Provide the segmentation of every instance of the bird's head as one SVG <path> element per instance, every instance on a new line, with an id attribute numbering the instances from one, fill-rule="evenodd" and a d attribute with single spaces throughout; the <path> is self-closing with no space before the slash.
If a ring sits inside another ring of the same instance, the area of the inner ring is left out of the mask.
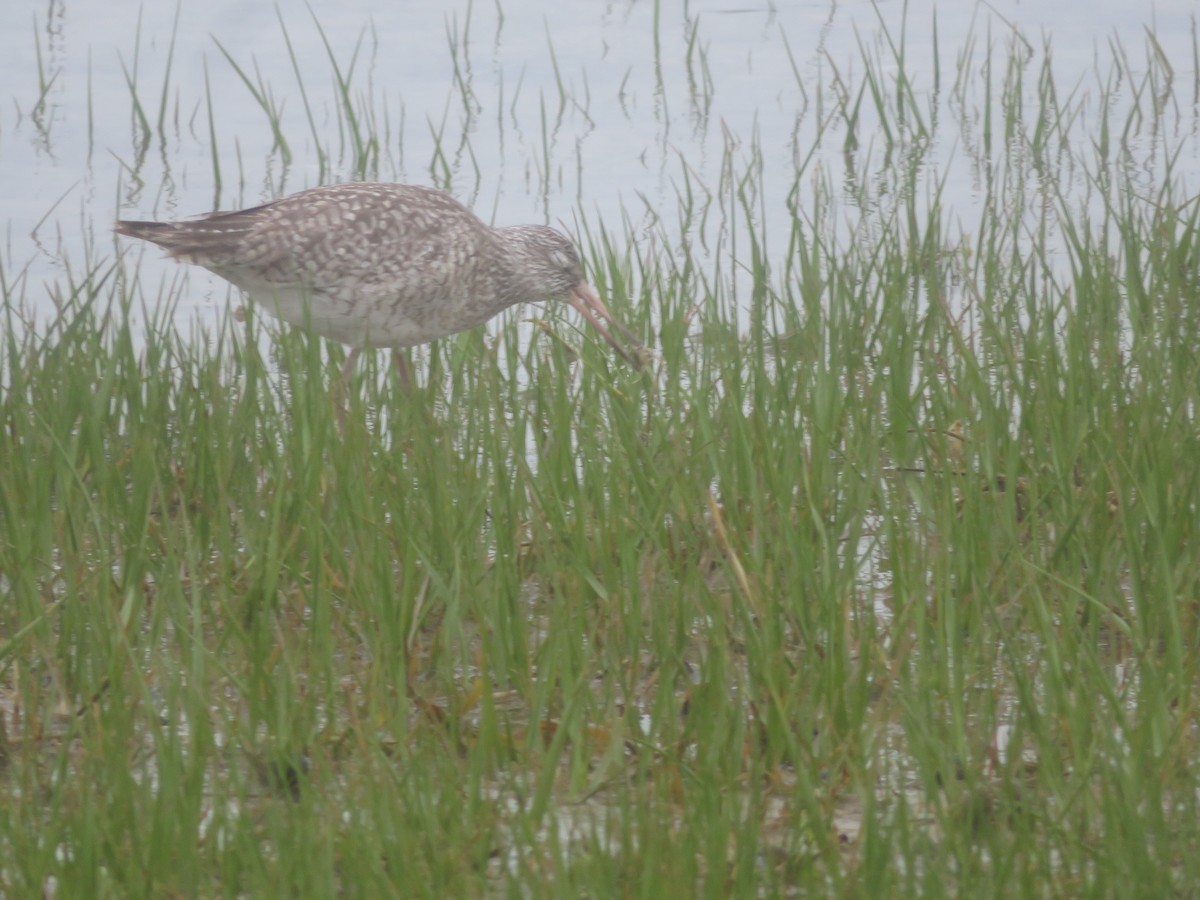
<path id="1" fill-rule="evenodd" d="M 565 300 L 587 320 L 621 357 L 639 369 L 645 348 L 637 337 L 614 317 L 597 294 L 584 279 L 582 262 L 575 247 L 564 235 L 551 227 L 530 225 L 502 229 L 510 245 L 510 261 L 522 284 L 523 300 Z M 610 328 L 617 329 L 631 346 L 627 347 L 614 337 Z"/>

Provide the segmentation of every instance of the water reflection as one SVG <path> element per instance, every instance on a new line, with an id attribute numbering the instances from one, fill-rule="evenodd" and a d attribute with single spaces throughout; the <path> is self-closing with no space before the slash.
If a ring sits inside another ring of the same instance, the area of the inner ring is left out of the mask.
<path id="1" fill-rule="evenodd" d="M 312 12 L 228 3 L 186 3 L 116 11 L 106 4 L 23 2 L 0 40 L 0 82 L 8 86 L 8 102 L 0 106 L 0 192 L 4 198 L 6 242 L 0 257 L 8 292 L 38 311 L 70 268 L 114 252 L 107 229 L 117 214 L 164 218 L 247 205 L 322 182 L 367 178 L 428 183 L 449 189 L 488 221 L 601 224 L 648 248 L 683 247 L 720 267 L 733 294 L 750 295 L 741 253 L 750 228 L 766 239 L 761 249 L 772 272 L 785 272 L 810 217 L 827 214 L 847 241 L 867 240 L 913 184 L 953 208 L 968 235 L 997 192 L 1011 192 L 1014 209 L 1028 192 L 1060 193 L 1066 203 L 1103 205 L 1103 187 L 1082 149 L 1099 135 L 1133 175 L 1151 186 L 1170 157 L 1180 179 L 1195 176 L 1194 111 L 1180 100 L 1193 84 L 1190 6 L 1162 4 L 1151 15 L 1119 2 L 1097 3 L 1081 18 L 1070 4 L 765 4 L 608 4 L 569 9 L 550 3 L 459 4 L 451 9 L 315 1 Z M 219 316 L 225 291 L 193 279 L 180 312 Z M 1142 131 L 1130 109 L 1148 98 L 1177 110 L 1156 123 L 1172 131 Z M 152 254 L 139 263 L 150 281 L 174 277 Z M 1028 114 L 1046 103 L 1060 118 L 1047 130 Z"/>

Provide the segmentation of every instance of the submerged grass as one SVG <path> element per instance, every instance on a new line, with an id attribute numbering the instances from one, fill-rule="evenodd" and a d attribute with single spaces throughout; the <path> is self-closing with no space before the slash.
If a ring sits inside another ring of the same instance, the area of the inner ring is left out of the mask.
<path id="1" fill-rule="evenodd" d="M 974 108 L 955 80 L 966 153 L 982 161 L 987 207 L 973 236 L 952 230 L 949 202 L 921 176 L 934 116 L 864 48 L 864 82 L 837 86 L 859 149 L 846 184 L 866 214 L 848 230 L 826 177 L 796 182 L 783 266 L 767 250 L 761 158 L 729 151 L 721 185 L 704 185 L 683 165 L 677 203 L 683 250 L 665 225 L 638 244 L 632 223 L 579 222 L 594 283 L 658 351 L 653 371 L 636 373 L 535 308 L 531 336 L 466 334 L 423 351 L 420 387 L 404 397 L 372 360 L 355 384 L 345 428 L 338 429 L 331 392 L 341 352 L 297 333 L 230 316 L 215 335 L 180 335 L 169 314 L 176 287 L 145 297 L 130 255 L 67 277 L 56 318 L 43 328 L 22 326 L 18 278 L 3 272 L 7 326 L 0 352 L 0 630 L 0 886 L 17 896 L 55 888 L 65 895 L 621 895 L 830 893 L 865 896 L 1182 894 L 1197 883 L 1197 614 L 1200 609 L 1197 212 L 1167 161 L 1151 194 L 1120 181 L 1122 167 L 1071 152 L 1072 103 L 1041 83 L 1038 111 L 1012 105 L 1024 56 L 998 61 L 1001 109 Z M 336 72 L 352 169 L 375 165 L 369 117 L 352 114 L 351 66 Z M 1089 220 L 1057 186 L 1056 174 L 1087 167 L 1100 212 Z M 870 117 L 888 121 L 885 179 L 874 180 L 865 129 Z M 286 147 L 268 87 L 250 86 Z M 1000 126 L 1009 155 L 990 156 Z"/>

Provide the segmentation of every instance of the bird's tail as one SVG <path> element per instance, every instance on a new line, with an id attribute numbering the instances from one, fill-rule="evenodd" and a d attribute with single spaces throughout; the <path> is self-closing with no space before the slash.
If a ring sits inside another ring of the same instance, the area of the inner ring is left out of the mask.
<path id="1" fill-rule="evenodd" d="M 115 222 L 114 229 L 116 233 L 148 241 L 169 248 L 173 241 L 172 237 L 176 229 L 174 223 L 168 223 L 145 221 L 135 221 L 124 220 Z"/>
<path id="2" fill-rule="evenodd" d="M 232 221 L 232 217 L 226 217 L 219 214 L 198 220 L 175 222 L 162 222 L 122 220 L 115 223 L 114 229 L 116 233 L 151 242 L 165 249 L 170 257 L 184 262 L 207 266 L 218 264 L 236 251 L 238 244 L 253 223 L 249 221 Z"/>

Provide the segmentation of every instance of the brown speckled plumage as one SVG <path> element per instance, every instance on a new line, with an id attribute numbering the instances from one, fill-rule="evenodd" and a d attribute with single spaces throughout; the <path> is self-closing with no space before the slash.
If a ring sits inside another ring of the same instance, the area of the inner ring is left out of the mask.
<path id="1" fill-rule="evenodd" d="M 233 212 L 216 212 L 191 220 L 170 223 L 117 221 L 116 232 L 158 244 L 173 258 L 209 269 L 245 291 L 253 301 L 283 320 L 353 347 L 408 347 L 477 326 L 518 302 L 564 299 L 581 312 L 623 356 L 630 359 L 600 321 L 617 324 L 583 278 L 579 257 L 571 243 L 556 230 L 542 226 L 489 227 L 447 193 L 428 187 L 386 183 L 354 183 L 309 189 L 254 208 Z"/>

